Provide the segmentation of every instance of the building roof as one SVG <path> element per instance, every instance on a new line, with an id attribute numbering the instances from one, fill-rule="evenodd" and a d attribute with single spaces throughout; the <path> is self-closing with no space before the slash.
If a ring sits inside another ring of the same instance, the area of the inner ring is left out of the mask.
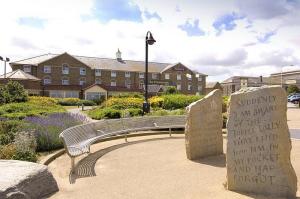
<path id="1" fill-rule="evenodd" d="M 233 80 L 242 79 L 248 79 L 251 83 L 252 81 L 255 82 L 260 81 L 260 79 L 261 77 L 245 76 L 233 76 L 221 82 L 222 83 L 231 83 L 235 81 Z"/>
<path id="2" fill-rule="evenodd" d="M 108 58 L 90 57 L 84 56 L 70 55 L 71 56 L 89 67 L 93 69 L 99 69 L 110 70 L 123 71 L 140 72 L 144 72 L 145 70 L 145 62 L 143 61 L 125 60 L 120 60 Z M 68 54 L 69 53 L 57 54 L 53 54 L 49 53 L 47 54 L 46 54 L 17 61 L 12 62 L 9 64 L 14 65 L 37 65 L 56 57 L 64 54 Z M 178 63 L 174 64 L 166 63 L 153 62 L 149 62 L 148 64 L 149 68 L 149 72 L 156 73 L 161 73 L 166 70 L 178 64 Z M 193 71 L 194 72 L 202 75 L 206 75 L 204 74 Z"/>
<path id="3" fill-rule="evenodd" d="M 271 76 L 276 76 L 287 75 L 300 74 L 300 70 L 291 70 L 293 71 L 288 71 L 276 73 L 271 74 Z"/>
<path id="4" fill-rule="evenodd" d="M 137 88 L 128 88 L 124 86 L 125 87 L 119 86 L 109 86 L 101 84 L 94 84 L 89 86 L 84 88 L 83 90 L 86 90 L 92 87 L 97 86 L 102 88 L 107 91 L 112 91 L 127 92 L 142 92 L 142 90 Z"/>
<path id="5" fill-rule="evenodd" d="M 8 73 L 6 73 L 6 77 L 5 77 L 6 79 L 17 80 L 27 80 L 36 81 L 40 81 L 40 79 L 27 73 L 22 70 L 19 69 Z M 4 75 L 2 75 L 1 74 L 0 79 L 4 79 Z"/>
<path id="6" fill-rule="evenodd" d="M 206 88 L 215 88 L 215 86 L 220 82 L 207 82 L 206 84 Z"/>

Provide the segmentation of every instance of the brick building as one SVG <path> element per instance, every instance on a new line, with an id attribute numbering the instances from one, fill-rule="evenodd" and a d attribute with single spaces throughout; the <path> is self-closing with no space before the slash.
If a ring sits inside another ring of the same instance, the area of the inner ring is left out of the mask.
<path id="1" fill-rule="evenodd" d="M 10 63 L 13 70 L 21 70 L 41 80 L 39 91 L 40 95 L 55 97 L 81 97 L 91 99 L 97 98 L 102 95 L 113 95 L 122 92 L 143 92 L 144 88 L 145 68 L 145 63 L 142 61 L 122 60 L 121 53 L 118 49 L 115 59 L 80 56 L 74 56 L 67 53 L 59 54 L 46 54 Z M 172 86 L 176 86 L 179 91 L 185 94 L 205 94 L 205 89 L 206 75 L 193 71 L 181 63 L 172 64 L 168 63 L 149 62 L 149 73 L 148 80 L 150 85 Z"/>

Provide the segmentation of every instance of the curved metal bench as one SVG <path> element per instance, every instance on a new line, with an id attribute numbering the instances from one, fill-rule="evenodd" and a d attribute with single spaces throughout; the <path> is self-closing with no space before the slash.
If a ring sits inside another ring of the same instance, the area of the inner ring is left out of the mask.
<path id="1" fill-rule="evenodd" d="M 128 118 L 114 119 L 102 120 L 95 122 L 90 123 L 71 127 L 63 131 L 59 136 L 63 141 L 65 150 L 71 159 L 71 168 L 74 172 L 75 158 L 76 157 L 86 153 L 90 153 L 90 145 L 102 139 L 118 135 L 125 135 L 125 140 L 127 143 L 127 134 L 134 132 L 141 131 L 163 129 L 169 129 L 169 135 L 171 136 L 172 129 L 177 128 L 185 128 L 186 116 L 146 116 L 144 117 L 138 117 Z"/>

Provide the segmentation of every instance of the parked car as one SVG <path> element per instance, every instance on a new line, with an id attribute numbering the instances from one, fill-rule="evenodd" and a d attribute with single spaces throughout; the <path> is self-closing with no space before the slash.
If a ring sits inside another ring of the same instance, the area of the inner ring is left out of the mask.
<path id="1" fill-rule="evenodd" d="M 291 99 L 293 99 L 295 97 L 300 97 L 300 93 L 295 93 L 288 95 L 287 99 L 289 103 L 290 101 L 291 103 Z"/>
<path id="2" fill-rule="evenodd" d="M 289 98 L 289 102 L 294 103 L 295 104 L 300 102 L 300 95 L 293 95 L 293 96 Z"/>

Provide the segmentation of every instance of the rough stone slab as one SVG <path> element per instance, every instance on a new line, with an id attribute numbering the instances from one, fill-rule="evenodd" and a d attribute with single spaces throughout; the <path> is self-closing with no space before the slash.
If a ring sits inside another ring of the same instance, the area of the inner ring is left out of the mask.
<path id="1" fill-rule="evenodd" d="M 187 121 L 185 131 L 186 153 L 188 159 L 193 160 L 208 156 L 222 154 L 223 152 L 223 147 L 222 126 L 223 122 L 222 117 L 222 92 L 219 90 L 214 90 L 207 95 L 203 98 L 191 104 L 187 108 Z"/>
<path id="2" fill-rule="evenodd" d="M 0 160 L 0 198 L 19 199 L 40 199 L 59 190 L 56 182 L 52 175 L 48 170 L 47 166 L 35 163 L 13 160 Z"/>
<path id="3" fill-rule="evenodd" d="M 231 95 L 228 121 L 227 126 L 228 133 L 227 152 L 227 185 L 229 190 L 244 192 L 248 192 L 273 196 L 278 197 L 295 198 L 297 189 L 297 178 L 294 170 L 291 164 L 290 158 L 291 146 L 290 136 L 287 124 L 287 97 L 286 93 L 281 87 L 271 87 L 247 88 Z"/>

